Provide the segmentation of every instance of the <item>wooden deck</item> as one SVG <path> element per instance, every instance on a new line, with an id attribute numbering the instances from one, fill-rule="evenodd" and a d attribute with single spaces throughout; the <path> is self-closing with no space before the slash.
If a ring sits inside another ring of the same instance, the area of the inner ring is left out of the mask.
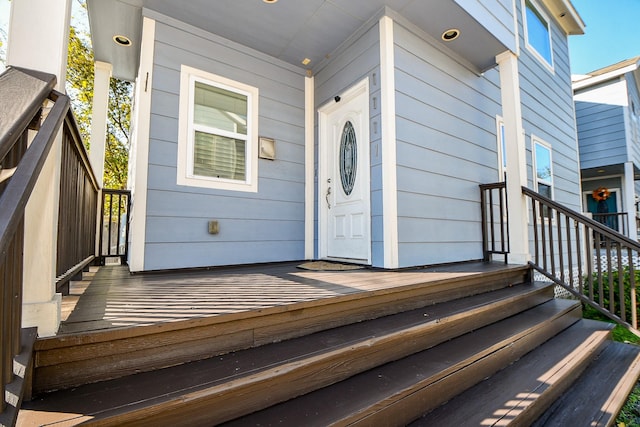
<path id="1" fill-rule="evenodd" d="M 366 268 L 348 271 L 311 271 L 298 268 L 301 263 L 287 263 L 211 269 L 205 270 L 131 274 L 125 266 L 102 266 L 92 279 L 72 283 L 69 295 L 63 297 L 63 315 L 59 335 L 141 326 L 253 311 L 260 311 L 270 308 L 368 292 L 384 292 L 389 289 L 429 282 L 436 283 L 454 278 L 474 275 L 505 268 L 505 264 L 473 262 L 445 266 L 391 271 Z"/>

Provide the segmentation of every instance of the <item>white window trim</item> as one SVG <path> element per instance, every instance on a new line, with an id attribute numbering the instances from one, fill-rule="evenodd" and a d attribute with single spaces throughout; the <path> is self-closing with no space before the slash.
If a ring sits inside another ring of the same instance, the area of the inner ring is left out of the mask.
<path id="1" fill-rule="evenodd" d="M 532 160 L 534 187 L 535 191 L 538 192 L 538 186 L 539 182 L 546 185 L 549 185 L 551 190 L 551 200 L 556 200 L 554 195 L 555 191 L 553 180 L 554 176 L 553 165 L 553 152 L 552 148 L 550 144 L 532 134 L 531 136 L 532 144 Z M 551 180 L 543 180 L 538 178 L 537 173 L 537 163 L 536 152 L 535 148 L 537 144 L 549 150 Z"/>
<path id="2" fill-rule="evenodd" d="M 524 32 L 525 45 L 528 51 L 532 53 L 553 75 L 555 73 L 554 66 L 554 55 L 552 31 L 552 22 L 544 10 L 536 0 L 529 0 L 536 9 L 539 14 L 546 20 L 547 24 L 549 39 L 551 62 L 549 63 L 535 47 L 529 43 L 528 34 L 528 28 L 526 12 L 527 11 L 526 0 L 521 0 L 521 8 Z"/>
<path id="3" fill-rule="evenodd" d="M 501 182 L 505 180 L 505 176 L 506 168 L 504 164 L 505 148 L 506 141 L 503 141 L 504 133 L 504 120 L 502 116 L 496 114 L 496 141 L 497 145 L 498 165 L 498 182 Z"/>
<path id="4" fill-rule="evenodd" d="M 179 131 L 177 169 L 177 184 L 181 185 L 234 191 L 257 192 L 258 188 L 258 105 L 259 93 L 258 88 L 234 81 L 230 79 L 187 66 L 182 64 L 180 82 Z M 194 104 L 193 100 L 195 83 L 196 81 L 245 95 L 248 101 L 247 105 L 246 166 L 246 172 L 245 181 L 199 176 L 193 174 L 193 165 L 194 129 L 193 116 Z"/>

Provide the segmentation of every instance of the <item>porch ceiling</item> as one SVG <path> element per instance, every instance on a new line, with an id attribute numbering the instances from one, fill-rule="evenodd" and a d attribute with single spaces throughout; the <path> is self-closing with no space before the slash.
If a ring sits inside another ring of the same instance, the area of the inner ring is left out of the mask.
<path id="1" fill-rule="evenodd" d="M 454 0 L 281 0 L 275 3 L 268 4 L 260 0 L 239 0 L 220 2 L 205 0 L 88 0 L 89 17 L 96 60 L 112 63 L 114 77 L 130 80 L 134 79 L 137 72 L 142 18 L 142 9 L 147 8 L 249 47 L 299 67 L 317 71 L 327 57 L 337 49 L 348 37 L 386 6 L 403 16 L 480 71 L 492 67 L 495 63 L 495 56 L 507 49 L 504 45 L 471 16 Z M 451 28 L 460 29 L 460 38 L 446 43 L 441 41 L 441 33 Z M 114 35 L 126 35 L 132 42 L 132 47 L 117 46 L 113 40 Z M 301 62 L 305 57 L 312 61 L 304 67 Z"/>

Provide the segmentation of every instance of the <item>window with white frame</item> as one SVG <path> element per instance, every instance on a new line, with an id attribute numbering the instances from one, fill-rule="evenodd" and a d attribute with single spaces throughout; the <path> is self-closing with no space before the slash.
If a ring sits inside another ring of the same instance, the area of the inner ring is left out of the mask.
<path id="1" fill-rule="evenodd" d="M 533 136 L 532 135 L 533 147 L 534 186 L 537 192 L 550 199 L 553 199 L 553 183 L 552 156 L 551 147 L 546 143 Z"/>
<path id="2" fill-rule="evenodd" d="M 181 76 L 178 157 L 177 184 L 240 191 L 257 191 L 257 155 L 258 89 L 232 80 L 183 65 L 181 69 Z"/>
<path id="3" fill-rule="evenodd" d="M 553 60 L 552 49 L 550 20 L 539 5 L 533 0 L 524 0 L 525 30 L 525 39 L 527 47 L 548 66 L 553 70 Z"/>
<path id="4" fill-rule="evenodd" d="M 506 153 L 505 127 L 503 118 L 497 115 L 496 120 L 497 144 L 498 161 L 499 181 L 504 181 L 507 168 Z"/>

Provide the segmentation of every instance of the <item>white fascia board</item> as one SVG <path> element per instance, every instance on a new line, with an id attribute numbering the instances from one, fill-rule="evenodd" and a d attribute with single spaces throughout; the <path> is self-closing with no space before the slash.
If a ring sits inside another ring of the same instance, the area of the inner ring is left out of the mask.
<path id="1" fill-rule="evenodd" d="M 638 63 L 631 65 L 599 75 L 587 78 L 577 81 L 572 84 L 572 88 L 574 92 L 581 89 L 601 83 L 610 80 L 614 79 L 623 75 L 629 72 L 637 71 L 638 67 Z"/>

